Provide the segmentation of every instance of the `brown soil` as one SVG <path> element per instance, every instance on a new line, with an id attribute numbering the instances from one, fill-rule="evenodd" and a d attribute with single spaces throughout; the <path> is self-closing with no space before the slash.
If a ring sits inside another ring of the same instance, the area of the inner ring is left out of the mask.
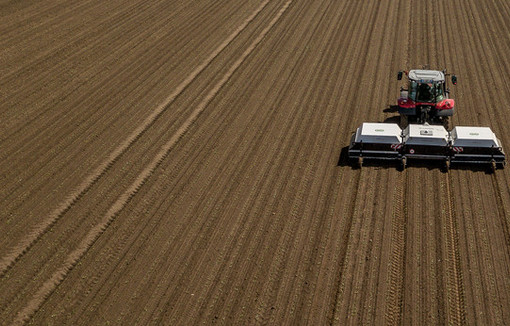
<path id="1" fill-rule="evenodd" d="M 341 149 L 348 144 L 351 132 L 364 121 L 393 121 L 396 113 L 385 109 L 395 102 L 400 84 L 395 72 L 428 64 L 435 69 L 447 68 L 459 76 L 459 84 L 451 89 L 457 108 L 453 124 L 490 126 L 510 149 L 510 132 L 506 125 L 510 88 L 505 76 L 510 75 L 510 5 L 505 1 L 410 1 L 264 0 L 168 1 L 112 0 L 0 1 L 0 325 L 23 324 L 86 325 L 97 324 L 299 324 L 471 324 L 490 325 L 510 323 L 510 205 L 509 168 L 489 175 L 484 168 L 465 167 L 444 172 L 434 166 L 412 166 L 401 172 L 394 166 L 371 165 L 357 170 L 339 161 Z"/>

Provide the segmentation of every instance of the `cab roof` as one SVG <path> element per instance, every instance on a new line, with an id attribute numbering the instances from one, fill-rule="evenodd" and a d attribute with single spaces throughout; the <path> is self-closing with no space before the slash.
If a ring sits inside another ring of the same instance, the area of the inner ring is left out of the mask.
<path id="1" fill-rule="evenodd" d="M 408 74 L 408 78 L 411 80 L 422 83 L 437 82 L 444 82 L 445 78 L 444 73 L 440 71 L 432 70 L 410 70 Z"/>

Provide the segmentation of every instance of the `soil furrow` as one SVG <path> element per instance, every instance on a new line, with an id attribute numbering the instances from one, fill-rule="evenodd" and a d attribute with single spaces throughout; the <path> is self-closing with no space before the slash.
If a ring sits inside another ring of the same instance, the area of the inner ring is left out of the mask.
<path id="1" fill-rule="evenodd" d="M 466 323 L 465 315 L 466 316 L 464 300 L 464 292 L 462 268 L 460 265 L 458 230 L 456 219 L 455 208 L 453 205 L 451 186 L 451 175 L 447 173 L 443 182 L 445 193 L 443 197 L 445 201 L 444 205 L 445 219 L 445 235 L 447 252 L 446 255 L 447 260 L 446 265 L 447 276 L 446 280 L 447 290 L 446 288 L 448 322 L 457 325 L 462 325 Z"/>

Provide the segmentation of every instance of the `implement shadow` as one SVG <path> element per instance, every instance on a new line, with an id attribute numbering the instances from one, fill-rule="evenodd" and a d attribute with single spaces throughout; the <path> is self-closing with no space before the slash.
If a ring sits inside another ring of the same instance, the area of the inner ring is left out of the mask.
<path id="1" fill-rule="evenodd" d="M 357 161 L 353 161 L 349 160 L 348 153 L 349 146 L 346 146 L 341 149 L 339 157 L 337 162 L 337 166 L 346 167 L 350 167 L 354 170 L 358 170 L 361 168 L 357 165 Z M 372 167 L 386 169 L 394 168 L 399 169 L 399 163 L 391 161 L 386 161 L 368 160 L 363 162 L 363 167 Z"/>

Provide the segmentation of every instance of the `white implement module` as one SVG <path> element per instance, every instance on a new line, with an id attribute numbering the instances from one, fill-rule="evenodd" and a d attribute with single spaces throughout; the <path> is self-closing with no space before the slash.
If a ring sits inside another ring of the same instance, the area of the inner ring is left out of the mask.
<path id="1" fill-rule="evenodd" d="M 437 125 L 430 125 L 426 124 L 422 125 L 418 124 L 409 124 L 403 132 L 403 147 L 401 153 L 406 159 L 422 159 L 443 160 L 447 160 L 449 155 L 449 134 L 443 126 Z"/>
<path id="2" fill-rule="evenodd" d="M 361 167 L 364 159 L 391 160 L 400 160 L 401 156 L 399 150 L 402 146 L 402 131 L 397 124 L 387 123 L 363 123 L 356 131 L 351 138 L 351 142 L 348 153 L 350 159 L 358 162 Z"/>
<path id="3" fill-rule="evenodd" d="M 500 140 L 499 140 L 489 127 L 466 127 L 458 126 L 453 129 L 451 133 L 451 139 L 452 153 L 451 162 L 467 163 L 491 163 L 492 165 L 503 168 L 506 163 L 505 158 L 505 154 L 502 148 Z"/>
<path id="4" fill-rule="evenodd" d="M 500 142 L 489 127 L 455 127 L 450 133 L 442 125 L 410 124 L 402 131 L 397 124 L 385 123 L 363 123 L 352 136 L 348 152 L 348 156 L 352 163 L 357 162 L 361 167 L 364 160 L 399 160 L 405 169 L 408 160 L 436 160 L 443 161 L 447 169 L 451 163 L 490 164 L 494 170 L 498 167 L 503 168 L 506 163 L 505 155 Z"/>

